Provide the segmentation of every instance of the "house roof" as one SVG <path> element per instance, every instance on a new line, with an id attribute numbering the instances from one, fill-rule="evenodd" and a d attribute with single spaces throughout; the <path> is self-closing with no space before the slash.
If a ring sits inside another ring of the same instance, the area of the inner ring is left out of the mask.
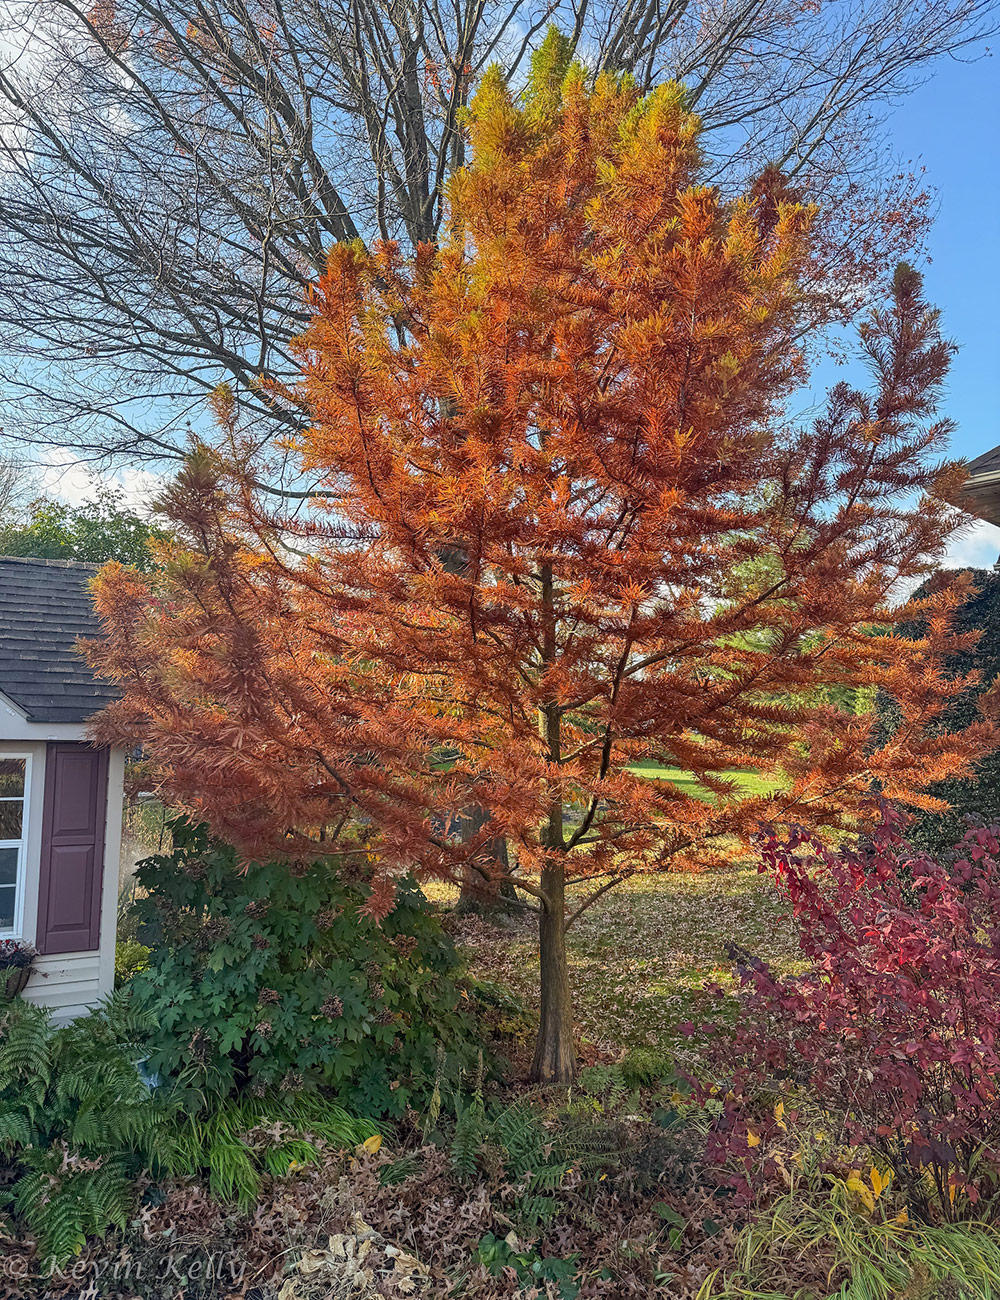
<path id="1" fill-rule="evenodd" d="M 971 480 L 989 473 L 1000 473 L 1000 446 L 997 446 L 974 459 L 968 464 L 967 469 Z"/>
<path id="2" fill-rule="evenodd" d="M 983 453 L 967 465 L 967 477 L 953 502 L 973 515 L 1000 526 L 1000 445 Z"/>
<path id="3" fill-rule="evenodd" d="M 99 634 L 99 625 L 88 584 L 99 566 L 81 562 L 0 556 L 0 692 L 27 715 L 31 722 L 80 723 L 116 697 L 113 687 L 98 680 L 76 649 L 77 638 Z"/>

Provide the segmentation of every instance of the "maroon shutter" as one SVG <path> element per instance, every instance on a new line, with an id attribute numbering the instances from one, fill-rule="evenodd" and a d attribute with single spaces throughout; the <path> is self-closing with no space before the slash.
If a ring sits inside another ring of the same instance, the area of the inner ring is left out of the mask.
<path id="1" fill-rule="evenodd" d="M 36 947 L 44 954 L 97 950 L 99 935 L 107 792 L 108 751 L 83 744 L 52 743 L 47 746 Z"/>

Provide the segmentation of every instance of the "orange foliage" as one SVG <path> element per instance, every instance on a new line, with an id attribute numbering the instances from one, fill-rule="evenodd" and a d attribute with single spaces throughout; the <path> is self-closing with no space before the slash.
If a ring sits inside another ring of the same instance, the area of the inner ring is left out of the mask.
<path id="1" fill-rule="evenodd" d="M 292 447 L 316 495 L 306 509 L 281 517 L 256 482 L 253 454 L 219 395 L 226 449 L 196 449 L 163 502 L 182 540 L 162 547 L 163 573 L 150 578 L 109 565 L 96 584 L 108 639 L 90 653 L 125 695 L 98 723 L 102 738 L 142 740 L 166 791 L 250 854 L 314 855 L 318 837 L 351 855 L 378 846 L 372 912 L 391 908 L 393 874 L 407 870 L 453 878 L 471 861 L 494 871 L 486 846 L 501 835 L 515 848 L 521 889 L 540 903 L 543 955 L 543 1077 L 567 1077 L 568 985 L 561 937 L 577 908 L 623 874 L 706 860 L 766 822 L 856 826 L 876 785 L 891 799 L 926 807 L 927 784 L 959 772 L 996 737 L 987 720 L 956 736 L 932 725 L 963 683 L 945 678 L 941 661 L 960 644 L 948 621 L 963 589 L 945 584 L 919 608 L 931 631 L 918 641 L 897 630 L 919 610 L 893 601 L 940 553 L 953 521 L 934 493 L 955 470 L 932 463 L 949 430 L 933 413 L 950 354 L 913 272 L 900 269 L 892 302 L 861 330 L 873 391 L 837 386 L 812 428 L 798 428 L 786 405 L 805 373 L 798 342 L 816 264 L 809 212 L 772 175 L 735 203 L 699 184 L 698 124 L 673 86 L 640 101 L 630 85 L 603 76 L 590 91 L 576 72 L 520 105 L 494 72 L 476 94 L 469 122 L 470 165 L 451 182 L 448 242 L 405 260 L 393 245 L 335 247 L 313 297 L 314 320 L 297 344 L 303 378 L 297 391 L 274 396 L 307 409 L 312 423 Z M 875 712 L 839 706 L 849 689 L 887 692 L 899 705 L 899 726 L 882 736 Z M 644 763 L 695 772 L 710 800 L 634 769 Z M 481 807 L 485 826 L 463 842 L 447 832 L 449 812 Z M 726 774 L 740 768 L 774 778 L 774 793 L 745 796 Z"/>

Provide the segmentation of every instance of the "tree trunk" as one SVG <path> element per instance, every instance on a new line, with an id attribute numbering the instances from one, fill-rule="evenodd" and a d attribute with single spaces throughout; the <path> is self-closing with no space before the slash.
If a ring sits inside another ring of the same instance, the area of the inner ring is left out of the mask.
<path id="1" fill-rule="evenodd" d="M 565 881 L 563 809 L 561 786 L 554 790 L 541 840 L 549 854 L 540 876 L 541 895 L 539 917 L 540 993 L 540 1022 L 531 1078 L 535 1082 L 571 1084 L 575 1075 L 572 1000 L 566 945 Z M 538 569 L 542 635 L 541 660 L 545 668 L 555 663 L 557 655 L 557 619 L 555 607 L 555 584 L 552 564 L 546 561 Z M 548 760 L 557 770 L 561 760 L 561 715 L 557 700 L 549 699 L 539 710 L 538 727 Z"/>
<path id="2" fill-rule="evenodd" d="M 516 911 L 518 900 L 513 884 L 507 879 L 486 878 L 474 867 L 466 867 L 463 874 L 457 910 L 461 912 L 478 912 L 487 916 L 491 913 Z M 483 854 L 484 865 L 496 875 L 507 875 L 510 871 L 510 861 L 507 843 L 502 836 L 490 841 Z M 470 839 L 481 831 L 488 818 L 488 813 L 482 807 L 474 806 L 461 817 L 463 841 Z"/>
<path id="3" fill-rule="evenodd" d="M 511 883 L 486 879 L 474 869 L 466 868 L 461 882 L 458 909 L 463 912 L 476 912 L 489 913 L 501 910 L 510 911 L 518 900 Z M 467 574 L 468 560 L 466 551 L 458 545 L 448 545 L 438 550 L 438 557 L 447 573 L 463 577 Z M 474 805 L 459 816 L 463 842 L 473 838 L 483 827 L 488 819 L 488 813 L 480 806 Z M 500 837 L 490 842 L 487 853 L 498 874 L 509 872 L 509 860 L 506 841 Z M 444 397 L 440 403 L 442 417 L 454 416 L 458 408 L 454 398 Z"/>
<path id="4" fill-rule="evenodd" d="M 558 863 L 543 869 L 541 883 L 547 901 L 539 913 L 540 977 L 540 1021 L 536 1048 L 531 1074 L 533 1082 L 571 1084 L 575 1075 L 572 997 L 566 946 L 565 921 L 565 884 L 563 864 Z"/>

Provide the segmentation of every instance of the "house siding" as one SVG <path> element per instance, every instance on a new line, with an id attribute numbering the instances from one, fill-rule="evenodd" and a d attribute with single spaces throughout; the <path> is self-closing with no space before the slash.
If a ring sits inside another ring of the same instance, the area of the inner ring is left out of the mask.
<path id="1" fill-rule="evenodd" d="M 81 1014 L 101 1000 L 109 990 L 103 985 L 99 951 L 73 954 L 59 954 L 37 957 L 33 964 L 31 977 L 24 993 L 25 999 L 52 1010 L 54 1019 L 61 1023 Z"/>
<path id="2" fill-rule="evenodd" d="M 51 1008 L 55 1022 L 63 1024 L 98 1003 L 112 991 L 114 984 L 114 965 L 117 919 L 118 876 L 121 840 L 125 754 L 121 749 L 112 749 L 109 758 L 98 948 L 94 951 L 42 955 L 36 958 L 23 996 L 26 1000 Z M 28 810 L 28 836 L 24 880 L 24 901 L 21 937 L 34 944 L 37 940 L 39 876 L 45 781 L 46 741 L 0 741 L 0 755 L 29 752 L 33 761 Z"/>

